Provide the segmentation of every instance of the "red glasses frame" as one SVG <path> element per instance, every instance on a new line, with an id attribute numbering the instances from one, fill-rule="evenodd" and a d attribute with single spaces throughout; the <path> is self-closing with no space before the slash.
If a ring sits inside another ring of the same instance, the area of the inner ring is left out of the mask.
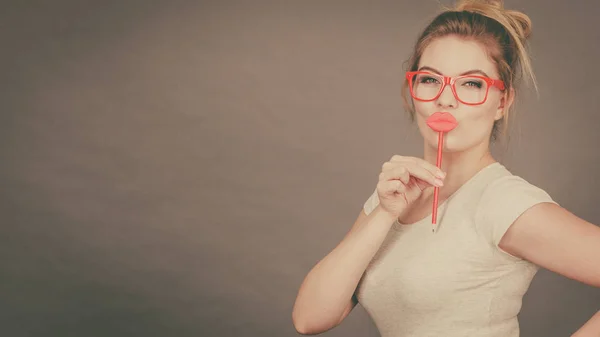
<path id="1" fill-rule="evenodd" d="M 423 71 L 411 71 L 406 73 L 406 77 L 409 83 L 409 87 L 411 95 L 414 99 L 425 102 L 429 102 L 438 99 L 443 92 L 446 86 L 450 85 L 453 94 L 456 99 L 460 102 L 467 105 L 479 105 L 484 103 L 487 99 L 490 87 L 495 87 L 502 91 L 506 90 L 505 89 L 505 85 L 502 80 L 494 79 L 488 77 L 477 75 L 467 75 L 454 77 L 446 76 L 429 72 Z M 484 80 L 487 84 L 485 96 L 483 100 L 479 103 L 468 103 L 460 99 L 456 93 L 455 82 L 462 78 L 476 78 Z M 422 74 L 431 75 L 443 78 L 444 80 L 443 84 L 438 94 L 434 98 L 425 100 L 416 97 L 413 91 L 413 79 L 417 74 Z"/>

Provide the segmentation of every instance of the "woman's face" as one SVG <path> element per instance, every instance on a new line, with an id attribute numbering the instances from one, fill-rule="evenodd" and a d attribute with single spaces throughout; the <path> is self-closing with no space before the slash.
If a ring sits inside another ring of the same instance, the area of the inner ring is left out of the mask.
<path id="1" fill-rule="evenodd" d="M 459 152 L 482 146 L 489 146 L 489 138 L 494 122 L 502 117 L 502 109 L 504 102 L 503 93 L 495 87 L 490 87 L 486 101 L 480 105 L 467 105 L 458 101 L 454 95 L 449 84 L 437 99 L 427 102 L 413 100 L 416 113 L 415 117 L 421 133 L 425 140 L 425 145 L 437 148 L 438 140 L 438 133 L 432 130 L 426 123 L 427 118 L 436 112 L 447 112 L 453 115 L 458 123 L 457 127 L 446 134 L 444 144 L 444 151 L 451 152 Z M 494 79 L 499 79 L 495 64 L 489 58 L 483 46 L 473 40 L 466 40 L 453 36 L 449 36 L 435 39 L 423 52 L 418 69 L 453 77 L 469 72 L 480 71 L 473 74 L 486 76 Z"/>

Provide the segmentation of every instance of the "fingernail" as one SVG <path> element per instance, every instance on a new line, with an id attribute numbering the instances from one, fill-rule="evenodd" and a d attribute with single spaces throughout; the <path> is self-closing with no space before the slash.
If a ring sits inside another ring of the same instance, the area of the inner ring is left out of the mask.
<path id="1" fill-rule="evenodd" d="M 440 178 L 445 178 L 446 174 L 445 172 L 439 172 L 438 175 Z"/>
<path id="2" fill-rule="evenodd" d="M 437 179 L 434 180 L 437 186 L 443 186 L 443 181 L 439 179 L 435 178 Z"/>

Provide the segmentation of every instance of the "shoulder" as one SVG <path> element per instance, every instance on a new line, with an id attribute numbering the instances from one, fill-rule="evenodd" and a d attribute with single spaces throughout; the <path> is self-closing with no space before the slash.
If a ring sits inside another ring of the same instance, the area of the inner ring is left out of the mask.
<path id="1" fill-rule="evenodd" d="M 526 211 L 536 205 L 542 203 L 550 203 L 557 204 L 547 192 L 542 188 L 532 183 L 520 176 L 513 174 L 502 166 L 495 175 L 488 181 L 481 194 L 477 207 L 475 215 L 475 224 L 478 230 L 492 246 L 498 247 L 499 242 L 512 224 Z"/>
<path id="2" fill-rule="evenodd" d="M 522 201 L 526 198 L 532 198 L 551 199 L 550 195 L 542 188 L 534 184 L 522 177 L 514 174 L 502 165 L 498 165 L 497 169 L 491 174 L 482 191 L 481 198 L 482 203 L 493 201 L 504 200 L 508 202 L 513 202 Z"/>

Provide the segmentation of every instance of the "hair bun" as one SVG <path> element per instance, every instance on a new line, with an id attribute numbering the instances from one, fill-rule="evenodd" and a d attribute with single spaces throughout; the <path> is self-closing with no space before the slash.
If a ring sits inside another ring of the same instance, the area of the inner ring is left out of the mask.
<path id="1" fill-rule="evenodd" d="M 454 9 L 456 11 L 466 11 L 480 14 L 496 20 L 504 24 L 506 23 L 511 25 L 515 30 L 518 36 L 521 40 L 525 40 L 531 35 L 532 25 L 530 18 L 525 14 L 521 12 L 513 10 L 505 10 L 503 0 L 458 0 Z"/>
<path id="2" fill-rule="evenodd" d="M 505 15 L 512 20 L 510 20 L 517 31 L 521 39 L 527 39 L 531 35 L 532 29 L 532 23 L 529 17 L 525 14 L 521 12 L 512 10 L 507 10 L 509 11 L 505 11 Z"/>
<path id="3" fill-rule="evenodd" d="M 471 11 L 478 12 L 483 9 L 487 8 L 497 10 L 503 10 L 504 8 L 503 4 L 503 0 L 458 0 L 454 10 L 458 11 Z"/>

